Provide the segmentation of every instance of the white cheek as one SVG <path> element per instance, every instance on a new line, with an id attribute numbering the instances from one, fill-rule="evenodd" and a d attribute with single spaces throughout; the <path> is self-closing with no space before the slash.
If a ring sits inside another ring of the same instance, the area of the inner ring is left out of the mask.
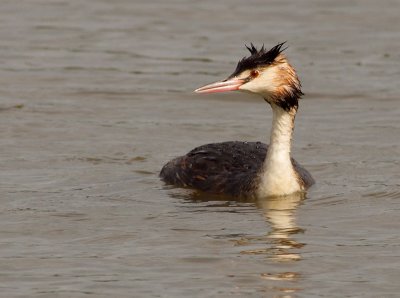
<path id="1" fill-rule="evenodd" d="M 267 96 L 274 92 L 276 88 L 274 81 L 275 73 L 274 71 L 270 70 L 269 71 L 263 72 L 260 76 L 245 84 L 240 87 L 239 90 L 259 94 L 263 96 Z"/>

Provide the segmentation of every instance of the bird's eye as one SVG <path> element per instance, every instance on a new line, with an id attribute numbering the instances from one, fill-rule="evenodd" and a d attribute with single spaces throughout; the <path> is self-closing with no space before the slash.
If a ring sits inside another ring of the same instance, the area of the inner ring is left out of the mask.
<path id="1" fill-rule="evenodd" d="M 259 72 L 258 70 L 252 70 L 250 74 L 251 77 L 254 78 L 258 77 L 260 73 Z"/>

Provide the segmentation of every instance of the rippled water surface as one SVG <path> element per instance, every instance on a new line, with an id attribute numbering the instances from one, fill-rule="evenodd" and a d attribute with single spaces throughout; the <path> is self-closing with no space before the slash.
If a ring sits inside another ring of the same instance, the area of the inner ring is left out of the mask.
<path id="1" fill-rule="evenodd" d="M 399 96 L 400 62 L 399 1 L 330 2 L 312 1 L 123 1 L 89 0 L 85 1 L 3 0 L 0 5 L 0 203 L 0 297 L 399 297 L 400 272 L 399 214 L 400 210 L 400 113 Z M 236 201 L 165 187 L 156 176 L 166 161 L 204 143 L 228 140 L 268 140 L 272 112 L 263 100 L 242 94 L 193 95 L 191 91 L 197 87 L 224 77 L 232 72 L 238 59 L 246 55 L 243 45 L 249 42 L 271 46 L 288 39 L 287 55 L 298 71 L 306 93 L 297 116 L 293 156 L 311 171 L 317 182 L 307 195 L 253 202 Z"/>

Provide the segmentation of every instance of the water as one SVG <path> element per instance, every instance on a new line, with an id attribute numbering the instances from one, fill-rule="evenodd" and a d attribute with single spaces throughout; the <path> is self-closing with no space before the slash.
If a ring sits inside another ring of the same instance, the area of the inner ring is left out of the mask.
<path id="1" fill-rule="evenodd" d="M 306 0 L 301 2 L 275 1 L 79 1 L 5 1 L 1 2 L 0 17 L 0 163 L 1 167 L 0 242 L 0 297 L 395 297 L 399 295 L 399 262 L 400 156 L 398 87 L 400 63 L 399 3 L 395 1 L 325 2 Z M 313 175 L 317 182 L 304 198 L 298 196 L 259 202 L 231 201 L 217 197 L 196 195 L 190 191 L 165 187 L 156 175 L 166 161 L 204 143 L 231 140 L 267 141 L 272 113 L 262 100 L 242 94 L 196 96 L 190 92 L 197 87 L 222 78 L 232 72 L 238 59 L 246 54 L 243 46 L 244 42 L 265 43 L 268 47 L 285 40 L 289 41 L 288 57 L 298 71 L 306 94 L 297 117 L 293 154 Z"/>

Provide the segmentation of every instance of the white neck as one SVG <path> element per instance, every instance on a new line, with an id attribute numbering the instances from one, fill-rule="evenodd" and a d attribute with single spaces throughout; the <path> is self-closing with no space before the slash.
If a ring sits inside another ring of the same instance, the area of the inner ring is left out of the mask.
<path id="1" fill-rule="evenodd" d="M 293 131 L 296 111 L 294 108 L 289 112 L 271 103 L 271 105 L 273 112 L 273 120 L 269 148 L 262 168 L 261 177 L 259 188 L 257 193 L 259 197 L 274 196 L 280 196 L 289 194 L 300 191 L 301 187 L 298 181 L 297 176 L 292 165 L 290 154 L 291 148 L 291 142 Z"/>

